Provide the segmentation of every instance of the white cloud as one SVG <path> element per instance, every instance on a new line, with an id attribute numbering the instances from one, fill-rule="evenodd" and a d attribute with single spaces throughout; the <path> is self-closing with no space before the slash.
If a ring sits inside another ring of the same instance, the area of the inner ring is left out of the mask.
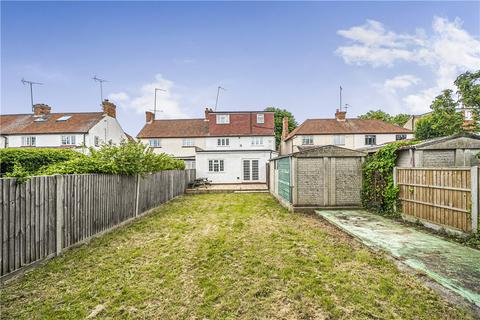
<path id="1" fill-rule="evenodd" d="M 430 68 L 436 79 L 435 83 L 428 88 L 416 93 L 411 93 L 401 99 L 409 108 L 413 112 L 426 112 L 433 98 L 445 89 L 452 88 L 455 77 L 462 72 L 469 70 L 478 70 L 480 66 L 480 41 L 463 29 L 462 21 L 458 18 L 453 21 L 439 17 L 434 17 L 432 24 L 432 34 L 428 35 L 424 30 L 420 29 L 411 34 L 401 34 L 387 30 L 381 22 L 369 20 L 363 25 L 344 30 L 339 30 L 338 34 L 351 41 L 350 44 L 337 48 L 336 53 L 341 56 L 346 63 L 360 65 L 370 65 L 374 67 L 387 66 L 391 67 L 400 61 Z M 389 80 L 390 85 L 404 85 L 403 89 L 417 82 L 399 81 L 390 82 L 391 78 L 385 82 L 385 88 Z"/>
<path id="2" fill-rule="evenodd" d="M 146 111 L 152 111 L 154 108 L 154 101 L 155 87 L 166 91 L 157 91 L 157 118 L 185 118 L 186 116 L 179 106 L 180 96 L 175 93 L 175 86 L 172 81 L 164 78 L 161 74 L 157 74 L 153 82 L 142 85 L 138 91 L 131 94 L 130 95 L 124 92 L 112 93 L 107 97 L 112 100 L 112 102 L 117 103 L 122 107 L 136 111 L 138 113 L 143 113 Z"/>
<path id="3" fill-rule="evenodd" d="M 384 88 L 392 92 L 396 92 L 397 89 L 405 89 L 413 85 L 417 84 L 420 80 L 420 79 L 413 75 L 406 74 L 408 75 L 400 75 L 395 77 L 391 79 L 387 79 L 384 83 Z"/>

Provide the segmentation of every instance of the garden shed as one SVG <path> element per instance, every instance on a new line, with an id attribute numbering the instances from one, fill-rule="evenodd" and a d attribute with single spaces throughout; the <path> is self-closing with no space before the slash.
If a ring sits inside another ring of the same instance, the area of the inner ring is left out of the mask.
<path id="1" fill-rule="evenodd" d="M 362 152 L 331 145 L 313 147 L 304 148 L 297 152 L 288 155 L 275 158 L 270 161 L 269 187 L 272 194 L 283 204 L 292 210 L 299 209 L 324 208 L 344 208 L 361 207 L 362 163 L 366 154 Z"/>
<path id="2" fill-rule="evenodd" d="M 417 144 L 401 147 L 398 151 L 398 156 L 396 164 L 399 167 L 428 167 L 432 168 L 445 167 L 471 167 L 479 164 L 477 155 L 480 151 L 480 135 L 468 133 L 426 140 Z"/>

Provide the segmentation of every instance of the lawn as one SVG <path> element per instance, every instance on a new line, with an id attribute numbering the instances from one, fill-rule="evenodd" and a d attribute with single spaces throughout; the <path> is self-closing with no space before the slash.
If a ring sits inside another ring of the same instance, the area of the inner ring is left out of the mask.
<path id="1" fill-rule="evenodd" d="M 134 223 L 94 240 L 90 244 L 71 250 L 4 287 L 1 294 L 1 319 L 66 318 L 70 319 L 99 318 L 186 319 L 366 319 L 470 319 L 470 315 L 450 304 L 410 275 L 398 271 L 395 265 L 380 254 L 374 254 L 336 229 L 314 216 L 288 213 L 269 194 L 209 194 L 179 197 Z"/>

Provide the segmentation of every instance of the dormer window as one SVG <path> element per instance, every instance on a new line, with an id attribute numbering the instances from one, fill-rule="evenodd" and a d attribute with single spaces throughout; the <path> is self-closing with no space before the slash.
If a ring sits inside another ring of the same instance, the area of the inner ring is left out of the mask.
<path id="1" fill-rule="evenodd" d="M 219 124 L 228 124 L 230 123 L 230 119 L 228 114 L 220 114 L 216 115 L 216 123 Z"/>
<path id="2" fill-rule="evenodd" d="M 257 124 L 264 124 L 265 119 L 264 118 L 264 114 L 257 114 Z"/>

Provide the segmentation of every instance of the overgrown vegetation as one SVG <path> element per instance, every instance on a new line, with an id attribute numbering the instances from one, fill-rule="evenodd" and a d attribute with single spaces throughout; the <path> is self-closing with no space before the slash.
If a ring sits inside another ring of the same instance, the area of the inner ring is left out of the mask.
<path id="1" fill-rule="evenodd" d="M 264 319 L 472 319 L 471 315 L 421 284 L 413 275 L 400 272 L 395 265 L 381 254 L 375 254 L 326 222 L 309 215 L 293 215 L 283 208 L 268 194 L 211 194 L 181 197 L 166 204 L 150 215 L 78 248 L 70 250 L 18 280 L 4 286 L 0 298 L 2 319 Z"/>
<path id="2" fill-rule="evenodd" d="M 364 114 L 359 116 L 360 119 L 368 119 L 381 120 L 385 122 L 393 124 L 398 126 L 402 126 L 407 122 L 410 117 L 411 116 L 407 114 L 403 114 L 391 115 L 379 109 L 380 110 L 371 110 Z"/>
<path id="3" fill-rule="evenodd" d="M 175 159 L 165 154 L 155 154 L 149 147 L 138 142 L 128 141 L 122 143 L 118 146 L 106 144 L 98 150 L 91 148 L 88 156 L 72 150 L 42 149 L 6 149 L 0 150 L 0 160 L 4 157 L 8 160 L 8 165 L 5 166 L 7 176 L 20 178 L 23 180 L 29 176 L 40 175 L 69 174 L 80 174 L 95 173 L 129 175 L 150 173 L 165 170 L 171 170 L 178 169 L 183 170 L 185 166 L 183 161 Z"/>
<path id="4" fill-rule="evenodd" d="M 279 146 L 281 141 L 281 140 L 283 125 L 283 119 L 285 116 L 289 119 L 288 123 L 289 131 L 290 132 L 297 127 L 297 123 L 292 113 L 291 112 L 284 109 L 272 107 L 268 107 L 264 110 L 267 111 L 273 111 L 274 113 L 274 125 L 275 129 L 276 147 L 277 150 Z"/>
<path id="5" fill-rule="evenodd" d="M 368 156 L 363 165 L 362 172 L 363 176 L 361 197 L 363 206 L 368 210 L 382 215 L 391 216 L 397 216 L 398 214 L 395 209 L 398 203 L 398 187 L 394 186 L 393 175 L 393 170 L 397 157 L 397 149 L 406 145 L 416 144 L 416 141 L 400 141 L 389 144 L 379 149 L 375 154 Z"/>

